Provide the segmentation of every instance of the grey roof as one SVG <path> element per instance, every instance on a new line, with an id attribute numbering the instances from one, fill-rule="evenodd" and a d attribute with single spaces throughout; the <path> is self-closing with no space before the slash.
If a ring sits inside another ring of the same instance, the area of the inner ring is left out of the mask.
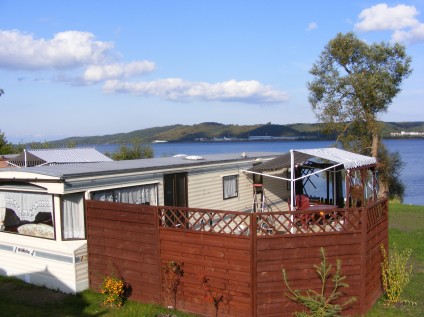
<path id="1" fill-rule="evenodd" d="M 12 163 L 16 165 L 24 165 L 19 163 L 27 161 L 31 161 L 30 165 L 53 164 L 66 164 L 83 163 L 100 162 L 104 162 L 113 161 L 110 158 L 98 151 L 94 148 L 60 148 L 58 149 L 36 149 L 26 150 L 26 153 L 23 153 L 13 159 L 9 160 Z"/>
<path id="2" fill-rule="evenodd" d="M 282 153 L 258 152 L 246 153 L 245 157 L 239 153 L 225 154 L 203 155 L 203 159 L 191 160 L 184 157 L 166 157 L 146 159 L 102 162 L 86 164 L 74 164 L 60 165 L 42 166 L 26 167 L 17 169 L 13 168 L 2 169 L 0 172 L 0 180 L 1 178 L 1 173 L 7 171 L 32 173 L 66 179 L 66 178 L 90 176 L 95 175 L 104 175 L 141 172 L 146 171 L 164 169 L 169 169 L 181 167 L 190 167 L 214 164 L 219 164 L 227 162 L 251 162 L 261 158 L 272 158 Z"/>
<path id="3" fill-rule="evenodd" d="M 294 156 L 294 163 L 299 164 L 307 161 L 313 158 L 317 158 L 343 165 L 345 169 L 359 168 L 360 167 L 374 165 L 377 163 L 375 158 L 358 154 L 335 148 L 319 148 L 317 149 L 293 150 Z M 273 171 L 285 168 L 291 168 L 291 153 L 288 152 L 273 159 L 258 165 L 250 169 L 250 171 L 259 172 Z"/>

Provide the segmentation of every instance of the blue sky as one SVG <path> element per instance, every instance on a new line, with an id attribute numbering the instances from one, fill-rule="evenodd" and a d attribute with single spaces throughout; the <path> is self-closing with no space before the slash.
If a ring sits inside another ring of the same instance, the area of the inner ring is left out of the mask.
<path id="1" fill-rule="evenodd" d="M 307 82 L 312 79 L 309 72 L 327 43 L 339 33 L 354 32 L 361 39 L 368 42 L 399 42 L 406 46 L 407 52 L 412 58 L 413 73 L 404 81 L 401 92 L 389 107 L 389 111 L 380 118 L 385 121 L 424 121 L 424 0 L 406 1 L 284 1 L 189 0 L 171 1 L 95 1 L 38 1 L 0 0 L 0 86 L 6 93 L 0 97 L 0 128 L 10 142 L 48 141 L 73 136 L 103 135 L 174 124 L 195 124 L 208 121 L 239 125 L 267 123 L 284 124 L 300 122 L 312 123 L 317 121 L 308 102 Z"/>

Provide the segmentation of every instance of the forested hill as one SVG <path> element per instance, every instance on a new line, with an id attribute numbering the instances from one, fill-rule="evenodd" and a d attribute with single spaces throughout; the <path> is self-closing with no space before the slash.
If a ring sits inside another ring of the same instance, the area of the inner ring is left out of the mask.
<path id="1" fill-rule="evenodd" d="M 66 145 L 70 143 L 83 144 L 119 144 L 130 143 L 134 140 L 138 140 L 143 143 L 150 143 L 158 140 L 172 142 L 204 141 L 223 140 L 234 140 L 241 139 L 245 140 L 281 138 L 294 139 L 309 139 L 316 140 L 328 138 L 328 136 L 322 135 L 320 131 L 320 124 L 313 124 L 301 123 L 282 125 L 273 124 L 269 123 L 265 124 L 247 125 L 224 124 L 213 122 L 207 122 L 193 125 L 174 125 L 150 128 L 138 130 L 126 133 L 122 133 L 99 136 L 74 137 L 53 141 L 50 143 Z M 424 122 L 384 122 L 385 137 L 389 136 L 391 132 L 424 132 Z"/>

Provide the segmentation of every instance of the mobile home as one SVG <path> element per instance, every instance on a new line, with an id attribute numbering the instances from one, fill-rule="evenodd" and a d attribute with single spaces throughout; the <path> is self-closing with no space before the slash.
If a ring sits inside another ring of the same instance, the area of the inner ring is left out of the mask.
<path id="1" fill-rule="evenodd" d="M 84 207 L 85 200 L 103 200 L 127 203 L 202 208 L 236 211 L 252 211 L 252 185 L 256 176 L 243 172 L 258 164 L 276 157 L 280 153 L 239 153 L 202 156 L 181 156 L 136 160 L 0 169 L 0 275 L 15 276 L 33 284 L 42 285 L 69 293 L 75 293 L 88 288 L 87 246 Z M 288 197 L 287 188 L 273 184 L 273 179 L 262 181 L 277 198 Z"/>

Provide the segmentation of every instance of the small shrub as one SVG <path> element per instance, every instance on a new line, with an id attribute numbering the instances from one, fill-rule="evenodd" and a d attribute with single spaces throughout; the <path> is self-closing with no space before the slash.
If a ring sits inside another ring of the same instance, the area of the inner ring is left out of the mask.
<path id="1" fill-rule="evenodd" d="M 409 259 L 412 253 L 411 249 L 407 248 L 400 252 L 397 249 L 397 245 L 393 242 L 393 248 L 389 255 L 384 246 L 381 244 L 381 251 L 383 256 L 383 260 L 381 264 L 382 272 L 382 282 L 385 295 L 388 304 L 392 305 L 396 305 L 404 303 L 409 303 L 411 302 L 401 300 L 401 295 L 405 287 L 409 282 L 412 271 L 412 265 L 408 266 Z"/>
<path id="2" fill-rule="evenodd" d="M 169 298 L 173 305 L 173 309 L 176 309 L 178 295 L 182 277 L 184 276 L 184 269 L 183 271 L 184 263 L 182 262 L 177 262 L 171 260 L 163 267 L 164 277 L 164 288 Z"/>
<path id="3" fill-rule="evenodd" d="M 342 310 L 352 303 L 356 301 L 356 298 L 352 297 L 339 304 L 334 303 L 336 300 L 341 297 L 342 293 L 340 292 L 340 288 L 350 286 L 343 281 L 347 278 L 341 275 L 341 261 L 337 259 L 335 273 L 332 278 L 333 284 L 333 289 L 330 294 L 326 296 L 327 283 L 331 275 L 332 265 L 327 263 L 327 261 L 324 248 L 321 248 L 321 256 L 322 260 L 320 266 L 314 265 L 315 270 L 321 281 L 321 288 L 320 292 L 312 290 L 306 290 L 302 295 L 302 292 L 298 290 L 294 290 L 289 286 L 287 274 L 284 268 L 282 271 L 283 279 L 288 289 L 291 294 L 290 299 L 306 307 L 308 311 L 296 312 L 295 316 L 301 317 L 308 316 L 314 316 L 318 317 L 329 316 L 340 316 Z"/>
<path id="4" fill-rule="evenodd" d="M 202 285 L 203 290 L 205 291 L 205 295 L 204 299 L 205 301 L 213 306 L 215 310 L 215 317 L 218 317 L 219 305 L 223 302 L 224 296 L 219 294 L 213 290 L 209 282 L 209 278 L 203 275 L 202 274 L 199 278 L 199 279 Z"/>
<path id="5" fill-rule="evenodd" d="M 102 282 L 100 288 L 102 294 L 106 295 L 106 298 L 103 303 L 105 305 L 115 307 L 121 307 L 123 304 L 125 296 L 124 297 L 125 289 L 125 283 L 123 279 L 112 274 L 104 277 Z"/>

